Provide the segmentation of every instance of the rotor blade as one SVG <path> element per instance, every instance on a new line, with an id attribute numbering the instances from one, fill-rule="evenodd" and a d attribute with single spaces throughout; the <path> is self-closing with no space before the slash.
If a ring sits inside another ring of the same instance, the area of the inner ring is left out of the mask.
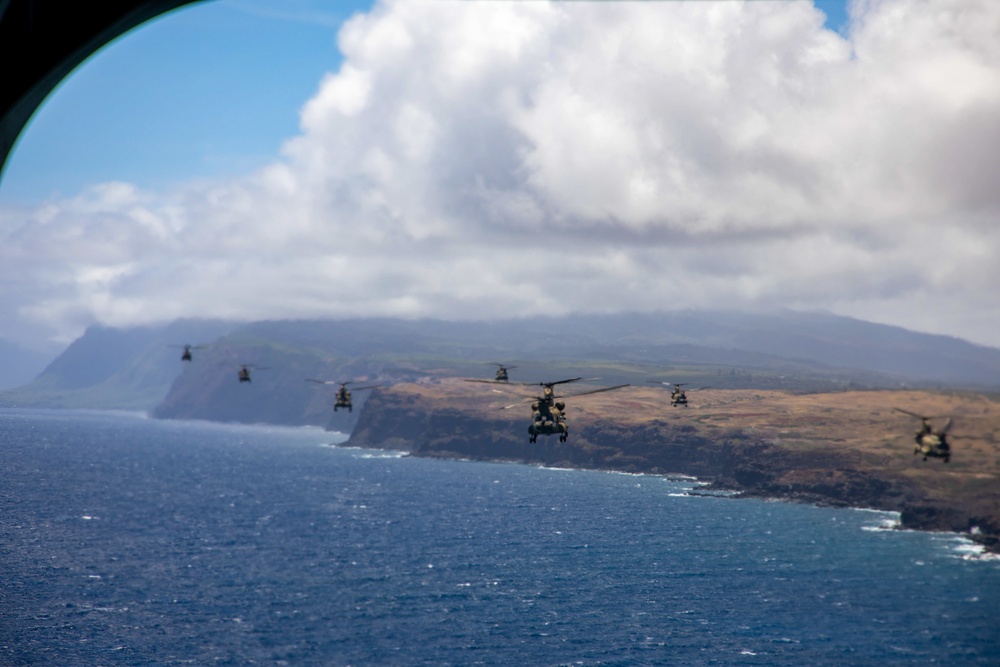
<path id="1" fill-rule="evenodd" d="M 359 391 L 371 389 L 380 388 L 383 386 L 381 385 L 370 385 L 368 386 L 356 387 L 352 388 L 352 391 Z"/>
<path id="2" fill-rule="evenodd" d="M 578 397 L 610 391 L 619 389 L 630 386 L 630 384 L 625 384 L 616 386 L 603 388 L 594 390 L 570 395 L 561 398 L 567 398 Z"/>
<path id="3" fill-rule="evenodd" d="M 893 410 L 906 414 L 919 419 L 928 419 L 922 415 L 917 414 L 907 410 L 895 407 L 894 406 Z"/>
<path id="4" fill-rule="evenodd" d="M 305 381 L 308 381 L 320 384 L 328 385 L 332 384 L 336 384 L 336 382 L 332 381 L 327 381 L 309 378 L 306 378 Z"/>
<path id="5" fill-rule="evenodd" d="M 525 403 L 536 400 L 535 398 L 529 398 L 513 404 L 500 407 L 499 410 L 505 410 L 517 407 L 522 407 Z"/>
<path id="6" fill-rule="evenodd" d="M 953 424 L 953 419 L 950 417 L 944 426 L 939 433 L 940 436 L 945 436 Z"/>
<path id="7" fill-rule="evenodd" d="M 589 378 L 578 377 L 554 382 L 549 383 L 545 382 L 539 383 L 540 386 L 554 386 L 560 384 L 570 383 L 580 381 L 587 381 L 598 380 L 601 378 L 597 377 Z"/>
<path id="8" fill-rule="evenodd" d="M 495 388 L 491 390 L 496 393 L 503 394 L 507 394 L 521 397 L 527 399 L 535 400 L 538 397 L 529 397 L 517 392 L 507 390 L 497 389 Z"/>
<path id="9" fill-rule="evenodd" d="M 497 384 L 496 380 L 473 379 L 464 379 L 464 381 L 469 382 L 478 383 L 493 384 Z"/>

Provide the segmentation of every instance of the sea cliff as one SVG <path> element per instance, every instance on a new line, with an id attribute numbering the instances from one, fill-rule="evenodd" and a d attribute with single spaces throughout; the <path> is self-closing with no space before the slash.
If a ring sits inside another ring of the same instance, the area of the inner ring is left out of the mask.
<path id="1" fill-rule="evenodd" d="M 611 470 L 639 473 L 692 475 L 711 482 L 713 488 L 736 491 L 741 495 L 900 512 L 902 528 L 965 532 L 992 551 L 1000 551 L 1000 473 L 996 437 L 1000 431 L 1000 406 L 989 396 L 885 391 L 798 395 L 772 391 L 699 391 L 688 408 L 670 408 L 667 392 L 637 387 L 567 400 L 571 432 L 567 442 L 541 437 L 535 445 L 528 442 L 527 426 L 530 397 L 522 410 L 500 410 L 495 392 L 450 379 L 427 385 L 405 384 L 372 395 L 347 445 L 405 451 L 412 456 L 524 462 L 551 466 Z M 963 407 L 968 413 L 953 428 L 954 456 L 950 464 L 912 456 L 912 422 L 892 408 L 898 405 L 934 414 Z M 530 387 L 501 387 L 505 393 L 534 391 Z"/>

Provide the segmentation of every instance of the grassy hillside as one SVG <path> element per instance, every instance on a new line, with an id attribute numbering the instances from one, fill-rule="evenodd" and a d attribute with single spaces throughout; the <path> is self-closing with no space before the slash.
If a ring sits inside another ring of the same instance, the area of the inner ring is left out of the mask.
<path id="1" fill-rule="evenodd" d="M 552 436 L 529 445 L 530 397 L 535 393 L 531 387 L 468 383 L 451 379 L 438 382 L 400 385 L 378 393 L 369 404 L 375 416 L 363 415 L 349 444 L 400 449 L 426 456 L 493 459 L 646 472 L 696 474 L 750 494 L 902 511 L 905 524 L 919 529 L 969 530 L 975 525 L 993 548 L 1000 546 L 1000 396 L 975 392 L 867 391 L 804 393 L 751 389 L 689 391 L 690 407 L 670 407 L 668 390 L 642 386 L 578 397 L 572 395 L 589 389 L 582 383 L 562 386 L 571 435 L 565 445 Z M 938 426 L 952 416 L 950 463 L 914 456 L 914 433 L 920 422 L 895 408 L 935 417 Z"/>

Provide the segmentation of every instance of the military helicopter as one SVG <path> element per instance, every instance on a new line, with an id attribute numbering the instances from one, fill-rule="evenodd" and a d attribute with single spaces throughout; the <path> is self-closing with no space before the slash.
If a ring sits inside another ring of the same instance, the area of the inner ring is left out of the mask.
<path id="1" fill-rule="evenodd" d="M 554 386 L 584 380 L 584 378 L 572 378 L 553 382 L 541 382 L 537 384 L 542 387 L 542 395 L 526 399 L 532 401 L 532 422 L 528 428 L 530 443 L 536 443 L 538 435 L 559 435 L 559 442 L 567 442 L 569 429 L 565 413 L 565 403 L 556 399 L 563 398 L 578 397 L 620 389 L 630 385 L 626 384 L 563 396 L 559 396 L 555 394 Z M 500 408 L 507 409 L 518 407 L 523 401 Z M 530 386 L 534 383 L 517 383 Z M 593 381 L 599 378 L 586 378 Z"/>
<path id="2" fill-rule="evenodd" d="M 339 384 L 334 405 L 335 413 L 340 408 L 346 408 L 349 412 L 353 412 L 353 407 L 351 391 L 347 389 L 347 385 L 352 383 L 351 381 L 345 382 L 340 382 L 320 380 L 307 378 L 306 381 L 327 385 Z M 369 385 L 371 386 L 355 387 L 353 391 L 359 391 L 378 388 L 382 385 Z"/>
<path id="3" fill-rule="evenodd" d="M 518 367 L 516 366 L 506 366 L 497 362 L 492 362 L 498 367 L 497 369 L 495 379 L 496 382 L 509 382 L 508 370 L 513 369 Z"/>
<path id="4" fill-rule="evenodd" d="M 928 417 L 895 407 L 895 410 L 922 420 L 921 427 L 915 432 L 914 439 L 916 444 L 913 455 L 922 454 L 925 462 L 929 457 L 942 458 L 944 463 L 950 462 L 950 446 L 947 440 L 947 433 L 954 421 L 949 417 L 943 428 L 936 432 L 931 425 L 931 421 L 935 417 Z"/>
<path id="5" fill-rule="evenodd" d="M 181 346 L 173 346 L 176 347 L 182 347 L 183 349 L 181 357 L 181 361 L 192 361 L 192 350 L 203 349 L 207 346 L 203 345 L 197 345 L 185 344 Z"/>
<path id="6" fill-rule="evenodd" d="M 672 407 L 677 407 L 679 406 L 688 407 L 688 400 L 685 392 L 681 387 L 687 383 L 673 383 L 673 388 L 671 392 L 671 396 L 670 403 Z M 651 381 L 648 382 L 669 386 L 670 383 L 659 381 Z M 699 389 L 707 389 L 711 387 L 702 387 Z"/>
<path id="7" fill-rule="evenodd" d="M 251 383 L 250 369 L 254 368 L 258 370 L 263 370 L 269 367 L 257 367 L 252 365 L 246 364 L 241 364 L 240 369 L 238 373 L 238 379 L 240 383 Z"/>

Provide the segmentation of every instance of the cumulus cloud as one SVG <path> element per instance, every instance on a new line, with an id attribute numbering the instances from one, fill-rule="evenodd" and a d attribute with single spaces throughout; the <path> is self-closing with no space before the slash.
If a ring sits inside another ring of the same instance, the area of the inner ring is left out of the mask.
<path id="1" fill-rule="evenodd" d="M 479 319 L 523 314 L 710 307 L 783 306 L 817 308 L 1000 345 L 997 307 L 1000 187 L 1000 6 L 992 0 L 854 0 L 848 37 L 823 29 L 823 14 L 809 2 L 514 3 L 393 0 L 349 20 L 338 33 L 345 64 L 325 77 L 301 110 L 301 129 L 269 167 L 249 176 L 150 193 L 116 182 L 29 211 L 0 213 L 0 279 L 14 288 L 0 291 L 0 307 L 22 323 L 71 337 L 90 321 L 121 325 L 192 316 L 255 318 L 392 315 Z"/>

